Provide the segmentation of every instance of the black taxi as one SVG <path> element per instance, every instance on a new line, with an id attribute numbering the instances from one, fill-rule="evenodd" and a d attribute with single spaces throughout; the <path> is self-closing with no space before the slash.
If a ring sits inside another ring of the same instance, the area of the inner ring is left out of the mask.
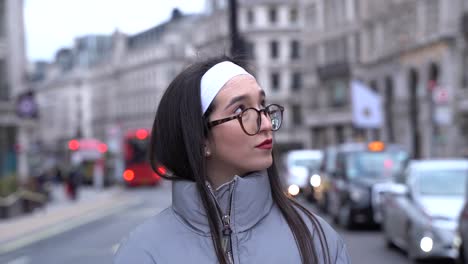
<path id="1" fill-rule="evenodd" d="M 328 191 L 328 195 L 327 210 L 335 222 L 346 228 L 350 228 L 356 224 L 380 224 L 382 217 L 380 208 L 382 197 L 385 192 L 389 182 L 403 169 L 409 158 L 408 152 L 402 146 L 394 144 L 388 144 L 378 141 L 364 143 L 346 143 L 336 147 L 335 171 L 329 177 L 330 185 Z"/>

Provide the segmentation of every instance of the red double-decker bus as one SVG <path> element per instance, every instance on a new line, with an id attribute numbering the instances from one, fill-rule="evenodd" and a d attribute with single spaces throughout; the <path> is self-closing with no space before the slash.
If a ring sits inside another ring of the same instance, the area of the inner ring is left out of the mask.
<path id="1" fill-rule="evenodd" d="M 124 147 L 125 169 L 123 174 L 123 178 L 127 186 L 152 185 L 158 185 L 161 181 L 161 177 L 153 171 L 149 162 L 149 131 L 145 129 L 137 129 L 139 130 L 130 131 L 125 135 L 124 142 Z"/>

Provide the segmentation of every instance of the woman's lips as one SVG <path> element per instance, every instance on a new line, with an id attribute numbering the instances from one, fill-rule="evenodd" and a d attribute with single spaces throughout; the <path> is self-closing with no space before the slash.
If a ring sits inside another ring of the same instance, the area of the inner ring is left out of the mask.
<path id="1" fill-rule="evenodd" d="M 256 148 L 265 149 L 272 149 L 272 145 L 273 145 L 272 139 L 268 139 L 264 141 L 263 142 L 256 146 Z"/>

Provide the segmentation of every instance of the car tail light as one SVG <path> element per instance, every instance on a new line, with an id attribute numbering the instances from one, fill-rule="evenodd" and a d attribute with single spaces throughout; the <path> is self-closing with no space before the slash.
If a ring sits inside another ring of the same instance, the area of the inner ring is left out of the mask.
<path id="1" fill-rule="evenodd" d="M 132 181 L 135 177 L 135 175 L 133 171 L 131 170 L 125 170 L 123 174 L 123 176 L 124 180 L 128 181 Z"/>

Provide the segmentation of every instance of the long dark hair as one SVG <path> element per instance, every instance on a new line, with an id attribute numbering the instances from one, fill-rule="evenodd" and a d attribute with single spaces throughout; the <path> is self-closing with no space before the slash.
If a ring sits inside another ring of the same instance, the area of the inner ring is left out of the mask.
<path id="1" fill-rule="evenodd" d="M 228 263 L 221 245 L 220 221 L 218 217 L 216 206 L 209 197 L 209 191 L 207 185 L 206 162 L 203 145 L 208 135 L 207 119 L 212 109 L 211 105 L 206 114 L 202 114 L 200 92 L 200 84 L 203 74 L 218 63 L 227 60 L 243 66 L 244 64 L 227 57 L 223 56 L 192 64 L 180 73 L 170 84 L 160 101 L 152 129 L 150 152 L 150 159 L 153 169 L 157 172 L 160 165 L 164 165 L 171 173 L 162 176 L 170 180 L 190 180 L 196 183 L 203 205 L 207 213 L 214 247 L 219 263 Z M 306 224 L 300 215 L 300 211 L 307 215 L 316 230 L 323 256 L 324 263 L 331 263 L 329 251 L 324 232 L 317 218 L 305 208 L 287 196 L 283 191 L 274 161 L 272 166 L 267 169 L 273 199 L 285 218 L 293 234 L 301 256 L 303 263 L 318 263 L 318 249 L 314 247 L 312 236 Z"/>

